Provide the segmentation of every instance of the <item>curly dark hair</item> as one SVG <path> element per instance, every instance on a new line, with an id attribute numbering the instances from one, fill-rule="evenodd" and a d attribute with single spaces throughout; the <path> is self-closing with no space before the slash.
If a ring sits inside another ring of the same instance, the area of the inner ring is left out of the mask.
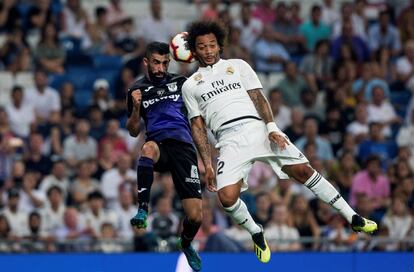
<path id="1" fill-rule="evenodd" d="M 194 52 L 195 51 L 196 43 L 196 38 L 199 36 L 210 34 L 214 34 L 221 49 L 223 49 L 226 38 L 227 33 L 224 27 L 220 24 L 214 21 L 196 21 L 191 24 L 187 32 L 188 32 L 187 41 L 189 49 Z"/>

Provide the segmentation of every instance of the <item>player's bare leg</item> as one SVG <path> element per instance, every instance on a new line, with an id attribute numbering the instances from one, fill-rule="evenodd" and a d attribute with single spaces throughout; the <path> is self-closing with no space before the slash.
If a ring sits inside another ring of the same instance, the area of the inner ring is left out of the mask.
<path id="1" fill-rule="evenodd" d="M 190 198 L 188 199 L 183 199 L 182 203 L 186 216 L 183 222 L 183 229 L 181 235 L 178 242 L 178 246 L 180 250 L 184 253 L 191 268 L 195 271 L 201 271 L 201 258 L 192 246 L 191 243 L 197 233 L 202 221 L 202 203 L 201 199 L 195 198 Z"/>
<path id="2" fill-rule="evenodd" d="M 140 158 L 138 162 L 137 174 L 138 186 L 138 211 L 136 215 L 130 220 L 131 225 L 137 228 L 147 228 L 148 205 L 149 207 L 150 195 L 151 188 L 153 181 L 153 166 L 159 159 L 160 153 L 158 145 L 153 141 L 148 141 L 143 145 Z"/>
<path id="3" fill-rule="evenodd" d="M 310 189 L 318 198 L 335 208 L 349 223 L 354 231 L 360 231 L 368 233 L 371 233 L 377 230 L 377 225 L 375 222 L 362 217 L 355 212 L 328 180 L 327 180 L 307 163 L 302 164 L 288 165 L 283 166 L 282 170 L 289 176 L 300 182 Z"/>
<path id="4" fill-rule="evenodd" d="M 235 184 L 230 185 L 220 189 L 218 192 L 219 199 L 223 207 L 226 212 L 234 221 L 236 223 L 248 231 L 252 236 L 254 244 L 254 248 L 256 255 L 260 261 L 265 263 L 270 260 L 271 253 L 266 241 L 264 237 L 263 228 L 259 225 L 255 223 L 246 206 L 244 202 L 239 198 L 242 184 L 242 180 L 241 180 Z"/>

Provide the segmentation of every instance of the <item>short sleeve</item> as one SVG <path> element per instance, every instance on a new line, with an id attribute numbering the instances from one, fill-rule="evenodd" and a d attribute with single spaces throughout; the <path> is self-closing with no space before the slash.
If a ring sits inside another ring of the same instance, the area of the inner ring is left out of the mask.
<path id="1" fill-rule="evenodd" d="M 133 109 L 132 95 L 132 91 L 130 90 L 128 90 L 127 95 L 127 114 L 128 118 L 131 117 Z"/>
<path id="2" fill-rule="evenodd" d="M 192 92 L 192 91 L 189 86 L 188 81 L 187 81 L 183 84 L 182 89 L 182 94 L 184 102 L 188 112 L 188 119 L 190 120 L 195 117 L 201 115 L 201 111 L 200 111 L 198 103 Z"/>
<path id="3" fill-rule="evenodd" d="M 248 63 L 242 60 L 237 60 L 237 66 L 240 72 L 241 79 L 242 83 L 246 90 L 247 91 L 255 89 L 262 89 L 263 87 L 256 73 L 255 72 Z"/>

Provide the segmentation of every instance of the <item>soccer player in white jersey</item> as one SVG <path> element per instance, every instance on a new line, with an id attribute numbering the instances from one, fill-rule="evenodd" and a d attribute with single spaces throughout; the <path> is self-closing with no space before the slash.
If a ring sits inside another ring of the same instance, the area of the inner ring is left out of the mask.
<path id="1" fill-rule="evenodd" d="M 247 177 L 254 161 L 262 161 L 271 165 L 277 175 L 281 178 L 293 178 L 306 186 L 319 198 L 332 206 L 342 214 L 351 225 L 354 230 L 370 233 L 377 229 L 377 224 L 358 215 L 327 180 L 310 166 L 305 156 L 290 142 L 288 138 L 275 124 L 270 106 L 262 91 L 262 86 L 255 72 L 247 63 L 239 59 L 220 60 L 220 52 L 223 48 L 226 33 L 220 25 L 214 22 L 195 22 L 189 27 L 187 40 L 189 48 L 197 59 L 200 67 L 183 85 L 182 90 L 184 101 L 187 108 L 191 125 L 193 138 L 205 167 L 208 191 L 217 191 L 221 203 L 225 211 L 238 224 L 251 233 L 254 244 L 255 252 L 259 260 L 263 262 L 269 262 L 271 254 L 263 235 L 263 228 L 254 222 L 245 204 L 239 197 L 240 192 L 247 189 Z M 217 166 L 217 173 L 214 173 L 206 129 L 207 127 L 212 130 L 218 142 L 217 146 L 220 150 Z"/>

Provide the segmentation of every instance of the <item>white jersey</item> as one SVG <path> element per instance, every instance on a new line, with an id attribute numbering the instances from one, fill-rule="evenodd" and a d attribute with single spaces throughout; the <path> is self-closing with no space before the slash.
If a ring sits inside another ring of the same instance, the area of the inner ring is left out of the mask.
<path id="1" fill-rule="evenodd" d="M 201 67 L 183 84 L 182 89 L 183 99 L 187 108 L 189 119 L 198 116 L 202 116 L 208 127 L 216 133 L 223 124 L 231 120 L 246 116 L 250 116 L 259 119 L 259 115 L 247 91 L 255 89 L 262 89 L 262 86 L 256 74 L 250 66 L 244 61 L 240 59 L 233 59 L 225 60 L 221 59 L 214 65 L 205 67 Z"/>

